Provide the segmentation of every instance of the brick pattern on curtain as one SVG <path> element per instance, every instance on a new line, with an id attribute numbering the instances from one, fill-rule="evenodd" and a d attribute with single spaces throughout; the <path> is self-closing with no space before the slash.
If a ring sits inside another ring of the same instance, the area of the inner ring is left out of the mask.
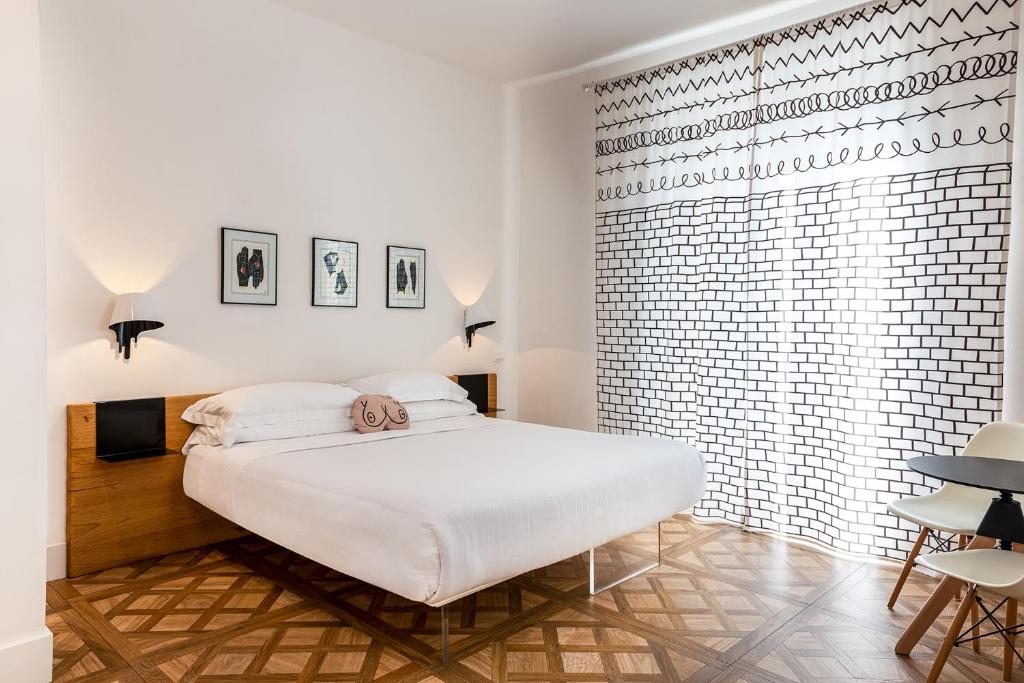
<path id="1" fill-rule="evenodd" d="M 894 0 L 857 9 L 596 86 L 597 276 L 599 426 L 602 431 L 684 439 L 706 454 L 709 486 L 696 514 L 816 539 L 841 550 L 901 557 L 917 531 L 886 513 L 885 504 L 894 497 L 930 491 L 934 483 L 906 470 L 901 461 L 919 454 L 953 454 L 984 423 L 998 418 L 1001 406 L 1002 318 L 1008 235 L 1010 166 L 1018 33 L 1016 0 Z"/>

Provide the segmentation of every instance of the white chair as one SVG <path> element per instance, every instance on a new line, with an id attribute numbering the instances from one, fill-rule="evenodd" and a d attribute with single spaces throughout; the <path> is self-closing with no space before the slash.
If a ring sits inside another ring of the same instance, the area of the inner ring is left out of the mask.
<path id="1" fill-rule="evenodd" d="M 1014 659 L 1024 659 L 1015 646 L 1015 637 L 1024 627 L 1017 622 L 1018 600 L 1024 599 L 1024 554 L 1007 550 L 985 549 L 931 554 L 920 558 L 921 565 L 965 582 L 968 591 L 950 625 L 927 678 L 927 683 L 937 681 L 953 647 L 967 641 L 977 642 L 978 638 L 990 635 L 1000 635 L 1004 640 L 1003 681 L 1011 681 Z M 961 630 L 972 605 L 979 607 L 986 615 L 961 634 Z M 984 605 L 978 593 L 979 589 L 984 589 L 1004 599 L 990 610 Z M 987 620 L 994 628 L 988 633 L 978 635 L 975 630 Z M 994 614 L 1006 603 L 1005 623 L 1000 623 Z M 972 632 L 973 636 L 968 639 L 967 634 Z"/>
<path id="2" fill-rule="evenodd" d="M 947 483 L 932 494 L 899 499 L 888 504 L 888 509 L 893 515 L 922 526 L 921 531 L 905 563 L 889 598 L 888 607 L 893 608 L 912 568 L 916 564 L 924 544 L 930 533 L 939 532 L 959 536 L 959 546 L 963 547 L 968 536 L 973 536 L 993 497 L 998 496 L 996 492 Z M 979 429 L 962 450 L 961 456 L 1024 460 L 1024 424 L 1007 422 L 992 422 Z M 936 537 L 941 543 L 950 543 Z"/>

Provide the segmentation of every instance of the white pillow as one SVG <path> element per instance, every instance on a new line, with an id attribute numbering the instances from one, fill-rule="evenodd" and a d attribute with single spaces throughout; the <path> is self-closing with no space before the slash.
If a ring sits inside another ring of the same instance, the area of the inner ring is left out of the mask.
<path id="1" fill-rule="evenodd" d="M 391 372 L 360 378 L 349 382 L 347 386 L 362 394 L 376 394 L 390 396 L 401 403 L 416 401 L 437 400 L 462 401 L 468 397 L 468 391 L 446 377 L 437 373 L 417 372 Z"/>
<path id="2" fill-rule="evenodd" d="M 349 431 L 353 431 L 355 427 L 350 413 L 345 413 L 335 418 L 301 422 L 287 422 L 238 428 L 233 433 L 233 443 L 227 446 L 249 442 L 291 438 Z M 187 455 L 190 448 L 197 445 L 223 445 L 220 428 L 203 425 L 197 425 L 182 448 L 182 453 Z"/>
<path id="3" fill-rule="evenodd" d="M 420 422 L 451 417 L 473 415 L 478 413 L 477 406 L 466 398 L 461 401 L 439 400 L 415 401 L 402 403 L 413 425 Z"/>
<path id="4" fill-rule="evenodd" d="M 200 400 L 185 410 L 182 420 L 211 428 L 210 434 L 228 448 L 238 441 L 240 433 L 249 440 L 258 440 L 258 436 L 265 438 L 283 438 L 352 430 L 351 408 L 359 392 L 343 386 L 312 382 L 281 382 L 242 387 Z"/>

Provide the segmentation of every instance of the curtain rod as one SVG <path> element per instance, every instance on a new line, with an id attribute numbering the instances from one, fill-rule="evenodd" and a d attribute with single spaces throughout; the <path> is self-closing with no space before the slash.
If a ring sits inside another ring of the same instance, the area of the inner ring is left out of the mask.
<path id="1" fill-rule="evenodd" d="M 682 61 L 698 57 L 718 51 L 756 39 L 761 36 L 787 31 L 797 27 L 816 22 L 832 19 L 851 12 L 862 10 L 868 7 L 887 4 L 887 2 L 880 3 L 875 0 L 853 4 L 846 8 L 812 18 L 794 22 L 768 32 L 761 31 L 716 47 L 664 61 L 656 64 L 611 77 L 582 83 L 583 92 L 592 92 L 596 86 L 654 71 Z"/>

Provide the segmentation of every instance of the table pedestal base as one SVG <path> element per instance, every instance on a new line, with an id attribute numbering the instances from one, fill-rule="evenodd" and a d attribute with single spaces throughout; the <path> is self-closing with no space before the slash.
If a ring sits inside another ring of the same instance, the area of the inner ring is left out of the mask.
<path id="1" fill-rule="evenodd" d="M 1014 499 L 1012 493 L 1002 490 L 999 497 L 994 498 L 977 530 L 978 535 L 999 539 L 999 547 L 1004 550 L 1013 551 L 1013 543 L 1024 543 L 1024 513 L 1019 502 Z"/>

